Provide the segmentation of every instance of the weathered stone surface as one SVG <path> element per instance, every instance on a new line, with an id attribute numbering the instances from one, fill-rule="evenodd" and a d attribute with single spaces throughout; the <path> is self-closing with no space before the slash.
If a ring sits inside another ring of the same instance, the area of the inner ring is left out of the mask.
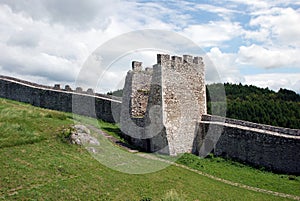
<path id="1" fill-rule="evenodd" d="M 72 91 L 71 87 L 68 85 L 66 85 L 65 88 L 66 91 Z"/>
<path id="2" fill-rule="evenodd" d="M 120 112 L 121 108 L 121 102 L 116 100 L 111 99 L 106 97 L 99 96 L 99 94 L 92 95 L 82 94 L 76 93 L 72 91 L 61 90 L 57 90 L 50 87 L 44 86 L 13 78 L 2 76 L 0 76 L 0 97 L 14 100 L 30 104 L 36 106 L 44 108 L 67 112 L 70 112 L 91 117 L 95 117 L 109 122 L 114 122 L 119 121 Z"/>
<path id="3" fill-rule="evenodd" d="M 76 90 L 74 90 L 78 93 L 82 93 L 83 91 L 84 90 L 80 87 L 76 87 Z"/>
<path id="4" fill-rule="evenodd" d="M 60 90 L 60 84 L 55 84 L 54 87 L 54 89 Z"/>
<path id="5" fill-rule="evenodd" d="M 197 122 L 200 121 L 201 114 L 206 114 L 206 95 L 205 90 L 204 67 L 203 63 L 199 61 L 201 57 L 195 57 L 188 55 L 184 55 L 182 60 L 182 57 L 173 56 L 168 60 L 169 56 L 164 55 L 159 56 L 162 80 L 162 96 L 163 122 L 166 129 L 169 151 L 170 155 L 175 155 L 179 153 L 192 152 L 195 133 L 195 127 Z"/>
<path id="6" fill-rule="evenodd" d="M 88 88 L 90 89 L 87 89 L 87 94 L 93 95 L 94 94 L 94 90 L 92 88 Z"/>
<path id="7" fill-rule="evenodd" d="M 95 137 L 91 136 L 90 130 L 86 127 L 83 125 L 75 125 L 72 130 L 72 132 L 70 136 L 70 141 L 72 144 L 85 145 L 100 145 L 99 141 L 98 141 Z"/>
<path id="8" fill-rule="evenodd" d="M 134 61 L 132 61 L 132 70 L 136 72 L 138 72 L 142 71 L 142 62 Z"/>
<path id="9" fill-rule="evenodd" d="M 206 113 L 206 104 L 204 74 L 204 66 L 200 57 L 193 57 L 185 54 L 184 57 L 172 56 L 170 61 L 170 55 L 157 54 L 157 64 L 153 66 L 153 70 L 142 71 L 141 62 L 134 61 L 132 65 L 133 71 L 129 71 L 127 75 L 123 93 L 121 120 L 121 129 L 127 134 L 138 139 L 147 139 L 147 143 L 139 143 L 139 145 L 146 145 L 145 149 L 149 151 L 158 151 L 174 155 L 181 153 L 192 151 L 195 132 L 195 128 L 196 122 L 200 121 L 201 115 Z M 144 128 L 136 128 L 137 125 L 131 123 L 135 117 L 144 118 Z"/>
<path id="10" fill-rule="evenodd" d="M 120 126 L 123 133 L 134 138 L 141 139 L 143 135 L 144 131 L 144 120 L 143 118 L 145 115 L 149 94 L 152 75 L 152 71 L 148 69 L 149 70 L 143 70 L 142 63 L 137 61 L 132 61 L 132 70 L 128 72 L 126 77 L 125 84 L 123 90 L 122 105 L 121 109 L 120 122 Z M 138 142 L 134 144 L 139 144 Z"/>
<path id="11" fill-rule="evenodd" d="M 197 136 L 195 140 L 197 140 L 197 148 L 196 152 L 198 152 L 200 147 L 205 146 L 209 147 L 211 146 L 215 147 L 213 151 L 215 155 L 229 158 L 248 163 L 258 167 L 264 167 L 273 171 L 300 175 L 300 136 L 287 134 L 266 130 L 260 125 L 250 127 L 243 125 L 240 125 L 242 121 L 237 124 L 230 119 L 226 120 L 231 123 L 216 121 L 201 121 L 199 124 L 199 128 Z M 208 133 L 217 133 L 220 132 L 221 134 L 220 138 L 216 141 L 218 143 L 210 145 L 209 143 L 213 141 L 206 140 Z M 211 119 L 220 119 L 220 117 L 211 116 Z M 250 125 L 250 122 L 245 122 L 246 125 Z M 273 127 L 278 129 L 278 127 Z"/>

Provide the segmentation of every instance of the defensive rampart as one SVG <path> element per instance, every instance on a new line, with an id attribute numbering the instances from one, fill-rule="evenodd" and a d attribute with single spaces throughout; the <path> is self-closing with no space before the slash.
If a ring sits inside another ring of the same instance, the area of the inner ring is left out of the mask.
<path id="1" fill-rule="evenodd" d="M 207 115 L 203 115 L 197 131 L 197 136 L 195 139 L 197 145 L 196 154 L 200 146 L 205 146 L 205 141 L 210 137 L 206 135 L 222 132 L 214 147 L 213 152 L 216 156 L 220 156 L 244 162 L 259 167 L 263 167 L 273 171 L 300 175 L 300 136 L 299 134 L 300 130 L 294 129 L 283 128 L 266 125 L 257 124 L 250 122 L 226 118 Z"/>
<path id="2" fill-rule="evenodd" d="M 119 121 L 117 119 L 120 115 L 121 101 L 115 100 L 111 98 L 105 96 L 101 96 L 98 94 L 94 94 L 92 90 L 90 89 L 85 92 L 79 87 L 73 92 L 70 87 L 66 86 L 66 88 L 62 89 L 57 85 L 54 87 L 45 86 L 36 84 L 5 76 L 0 76 L 0 97 L 18 101 L 30 104 L 36 106 L 49 109 L 73 113 L 101 119 L 105 121 L 112 122 Z"/>

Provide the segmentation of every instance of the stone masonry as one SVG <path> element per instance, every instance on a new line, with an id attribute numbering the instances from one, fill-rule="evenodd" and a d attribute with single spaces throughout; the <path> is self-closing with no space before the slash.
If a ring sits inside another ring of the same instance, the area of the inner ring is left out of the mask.
<path id="1" fill-rule="evenodd" d="M 125 83 L 123 90 L 122 104 L 121 111 L 120 120 L 120 124 L 122 132 L 132 137 L 132 141 L 135 139 L 141 139 L 142 133 L 144 133 L 144 121 L 143 117 L 145 116 L 148 100 L 152 75 L 152 69 L 146 68 L 148 69 L 143 70 L 141 62 L 133 61 L 132 64 L 132 70 L 128 71 L 126 78 Z M 139 141 L 134 144 L 140 144 L 141 142 Z"/>
<path id="2" fill-rule="evenodd" d="M 126 134 L 134 138 L 133 140 L 137 145 L 142 147 L 151 152 L 160 152 L 173 155 L 186 152 L 192 152 L 195 135 L 195 129 L 196 123 L 200 121 L 201 115 L 206 113 L 206 104 L 204 74 L 204 65 L 201 57 L 193 57 L 189 55 L 183 55 L 183 57 L 173 56 L 157 54 L 157 64 L 153 65 L 153 70 L 147 69 L 142 71 L 141 62 L 133 62 L 132 69 L 127 75 L 123 93 L 121 116 L 121 130 Z M 136 117 L 140 119 L 138 123 Z"/>
<path id="3" fill-rule="evenodd" d="M 81 89 L 77 91 L 73 91 L 69 86 L 66 86 L 65 89 L 62 89 L 57 85 L 53 87 L 45 86 L 5 76 L 0 76 L 0 97 L 18 101 L 26 103 L 39 107 L 55 110 L 67 112 L 71 112 L 77 114 L 101 119 L 105 121 L 112 122 L 119 121 L 121 102 L 110 97 L 104 95 L 98 94 L 93 94 L 89 93 L 91 90 L 86 91 L 86 92 Z"/>
<path id="4" fill-rule="evenodd" d="M 300 175 L 300 129 L 291 129 L 259 124 L 238 120 L 226 118 L 222 120 L 223 117 L 219 117 L 208 115 L 203 115 L 202 119 L 199 123 L 199 127 L 195 141 L 197 141 L 197 147 L 195 147 L 196 152 L 200 151 L 199 147 L 205 145 L 205 139 L 207 139 L 207 135 L 221 131 L 220 137 L 215 145 L 213 151 L 214 155 L 232 159 L 250 164 L 257 167 L 263 167 L 269 170 L 286 173 Z"/>

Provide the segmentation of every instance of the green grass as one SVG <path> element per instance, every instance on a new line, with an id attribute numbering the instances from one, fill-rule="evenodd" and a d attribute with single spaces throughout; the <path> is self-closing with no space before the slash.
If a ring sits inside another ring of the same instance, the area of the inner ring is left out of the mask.
<path id="1" fill-rule="evenodd" d="M 119 128 L 118 124 L 105 122 L 106 121 L 98 120 L 93 118 L 85 117 L 77 115 L 74 114 L 73 117 L 74 121 L 84 124 L 91 125 L 97 128 L 101 128 L 103 130 L 107 133 L 121 141 L 121 142 L 125 142 L 125 139 L 121 137 L 121 132 Z"/>
<path id="2" fill-rule="evenodd" d="M 187 166 L 200 171 L 213 175 L 217 177 L 251 186 L 269 190 L 291 194 L 300 196 L 300 176 L 289 175 L 281 174 L 275 174 L 271 172 L 257 169 L 231 160 L 218 157 L 214 157 L 211 155 L 207 158 L 200 158 L 194 155 L 190 154 L 185 154 L 176 161 L 176 162 Z"/>
<path id="3" fill-rule="evenodd" d="M 137 155 L 129 153 L 113 145 L 109 141 L 95 133 L 100 142 L 100 146 L 96 148 L 99 154 L 90 154 L 84 147 L 63 142 L 61 138 L 62 130 L 72 125 L 77 118 L 70 114 L 52 111 L 38 108 L 0 98 L 0 199 L 5 200 L 266 200 L 286 200 L 279 197 L 247 190 L 225 184 L 176 166 L 167 166 L 158 171 L 145 174 L 133 174 L 123 173 L 127 170 L 135 171 L 142 170 L 150 170 L 154 167 L 159 167 L 164 163 L 145 159 Z M 231 173 L 227 169 L 236 166 L 224 161 L 221 166 L 214 166 L 215 171 L 224 166 L 224 174 Z M 190 159 L 191 165 L 197 167 L 198 159 L 188 155 L 181 157 L 183 163 Z M 100 126 L 113 129 L 107 129 L 114 133 L 115 125 L 100 122 Z M 247 168 L 239 167 L 245 169 L 245 174 L 242 178 L 246 179 L 247 169 L 251 180 L 255 171 Z M 283 181 L 293 192 L 293 187 L 285 177 Z M 98 125 L 98 122 L 91 119 L 81 117 L 92 124 Z M 275 185 L 267 179 L 259 182 L 265 182 L 269 185 Z M 275 178 L 278 176 L 270 173 L 270 178 Z M 219 162 L 211 161 L 212 167 Z M 209 160 L 204 159 L 208 169 Z M 215 172 L 211 168 L 212 174 L 220 174 Z M 112 163 L 115 168 L 109 168 Z"/>
<path id="4" fill-rule="evenodd" d="M 34 143 L 42 141 L 56 136 L 52 133 L 58 132 L 57 128 L 73 123 L 71 114 L 63 113 L 55 111 L 51 111 L 38 108 L 27 105 L 20 103 L 3 99 L 0 99 L 0 130 L 1 134 L 0 143 L 0 148 L 6 147 L 10 147 L 18 145 Z"/>

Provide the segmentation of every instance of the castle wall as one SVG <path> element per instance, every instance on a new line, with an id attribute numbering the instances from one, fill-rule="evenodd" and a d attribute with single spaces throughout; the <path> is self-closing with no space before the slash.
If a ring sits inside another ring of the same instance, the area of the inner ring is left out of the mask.
<path id="1" fill-rule="evenodd" d="M 19 80 L 0 77 L 0 97 L 18 101 L 26 103 L 39 107 L 55 110 L 74 113 L 91 117 L 95 117 L 109 122 L 115 122 L 114 117 L 119 117 L 120 110 L 121 106 L 121 102 L 113 100 L 107 98 L 67 91 L 57 90 L 27 82 L 22 82 Z M 114 109 L 112 112 L 112 107 Z M 113 116 L 113 112 L 115 113 Z"/>
<path id="2" fill-rule="evenodd" d="M 228 118 L 226 118 L 218 116 L 214 116 L 206 114 L 201 116 L 202 121 L 210 121 L 223 122 L 236 125 L 245 126 L 251 128 L 255 128 L 264 130 L 268 131 L 277 132 L 283 134 L 300 136 L 300 129 L 294 129 L 279 127 L 262 124 L 255 123 L 247 121 L 240 120 Z"/>
<path id="3" fill-rule="evenodd" d="M 205 138 L 209 131 L 210 134 L 221 132 L 220 138 L 218 139 L 217 143 L 214 147 L 213 153 L 217 156 L 220 156 L 247 163 L 259 167 L 263 167 L 274 171 L 300 175 L 300 136 L 271 131 L 272 130 L 282 131 L 286 130 L 283 128 L 268 126 L 268 130 L 264 129 L 264 125 L 257 124 L 250 124 L 252 123 L 238 120 L 236 121 L 232 119 L 225 119 L 225 122 L 217 121 L 207 121 L 208 117 L 204 117 L 205 121 L 200 121 L 198 133 L 196 140 L 199 148 L 201 146 L 205 146 Z M 217 119 L 222 117 L 215 117 L 209 116 L 213 119 Z M 251 127 L 246 126 L 251 125 Z"/>

